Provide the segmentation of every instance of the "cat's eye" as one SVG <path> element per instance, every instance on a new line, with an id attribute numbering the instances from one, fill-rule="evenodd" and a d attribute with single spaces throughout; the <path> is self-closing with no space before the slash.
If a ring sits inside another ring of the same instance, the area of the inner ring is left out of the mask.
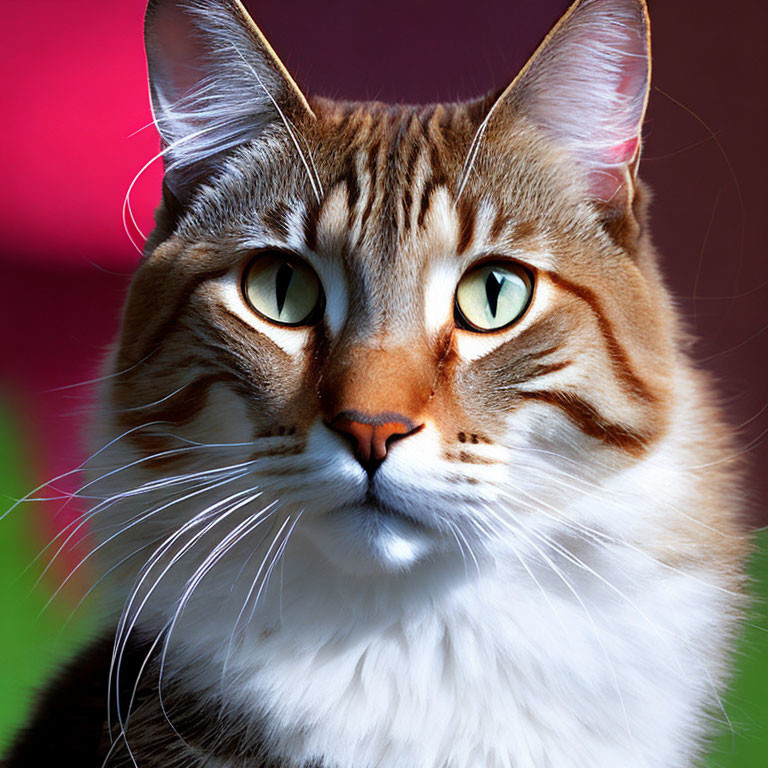
<path id="1" fill-rule="evenodd" d="M 512 324 L 524 314 L 531 300 L 533 285 L 533 279 L 529 272 L 520 266 L 510 262 L 484 262 L 470 269 L 461 279 L 457 288 L 455 302 L 455 315 L 457 324 L 465 329 L 480 332 L 488 332 L 502 329 Z"/>
<path id="2" fill-rule="evenodd" d="M 277 251 L 269 251 L 260 254 L 250 263 L 245 272 L 243 280 L 243 292 L 250 306 L 260 315 L 272 322 L 288 326 L 299 326 L 311 324 L 318 319 L 323 296 L 320 280 L 314 270 L 302 260 L 295 256 Z"/>

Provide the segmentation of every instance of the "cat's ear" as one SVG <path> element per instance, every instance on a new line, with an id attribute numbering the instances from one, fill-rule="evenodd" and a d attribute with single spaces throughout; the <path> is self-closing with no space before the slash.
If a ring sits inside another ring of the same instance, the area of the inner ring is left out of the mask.
<path id="1" fill-rule="evenodd" d="M 149 0 L 145 20 L 145 40 L 153 115 L 163 141 L 166 182 L 179 200 L 183 201 L 194 184 L 214 170 L 223 153 L 255 138 L 273 123 L 284 128 L 304 116 L 314 117 L 307 101 L 239 0 Z"/>
<path id="2" fill-rule="evenodd" d="M 635 177 L 641 146 L 641 133 L 650 87 L 650 30 L 645 0 L 577 0 L 546 38 L 518 76 L 500 99 L 546 131 L 567 150 L 586 175 L 589 191 L 594 200 L 610 208 L 619 209 L 631 204 L 634 193 Z"/>

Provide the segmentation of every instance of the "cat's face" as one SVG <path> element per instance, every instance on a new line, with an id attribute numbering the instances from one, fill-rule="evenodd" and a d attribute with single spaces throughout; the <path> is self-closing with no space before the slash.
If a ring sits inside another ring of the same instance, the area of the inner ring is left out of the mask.
<path id="1" fill-rule="evenodd" d="M 642 5 L 634 0 L 582 1 L 512 86 L 499 97 L 466 104 L 415 108 L 305 100 L 237 5 L 209 1 L 191 9 L 181 2 L 150 3 L 148 43 L 157 121 L 167 143 L 167 199 L 149 252 L 132 285 L 107 398 L 107 433 L 120 438 L 123 460 L 138 462 L 127 475 L 144 484 L 232 467 L 239 473 L 220 510 L 248 501 L 232 520 L 247 525 L 248 513 L 267 508 L 284 530 L 300 531 L 341 568 L 355 571 L 402 570 L 425 558 L 538 548 L 538 532 L 565 526 L 559 512 L 580 492 L 641 464 L 665 428 L 665 403 L 673 357 L 673 321 L 645 238 L 635 174 L 648 81 L 647 30 Z M 152 520 L 161 534 L 201 512 L 186 502 Z M 190 56 L 198 62 L 193 82 L 176 83 Z M 595 518 L 592 510 L 587 523 L 610 531 L 627 522 Z M 197 32 L 195 45 L 179 45 L 190 26 Z"/>

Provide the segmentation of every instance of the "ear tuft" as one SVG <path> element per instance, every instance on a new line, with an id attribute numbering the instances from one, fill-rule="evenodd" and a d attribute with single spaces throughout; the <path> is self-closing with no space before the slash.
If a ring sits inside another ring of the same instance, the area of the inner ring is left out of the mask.
<path id="1" fill-rule="evenodd" d="M 156 124 L 163 140 L 166 179 L 177 198 L 183 201 L 189 189 L 200 178 L 210 173 L 224 153 L 259 136 L 271 124 L 284 123 L 303 114 L 313 116 L 308 103 L 239 0 L 150 0 L 145 17 L 145 38 L 152 105 Z"/>
<path id="2" fill-rule="evenodd" d="M 587 175 L 589 190 L 596 201 L 611 206 L 627 204 L 631 198 L 634 175 L 641 144 L 641 132 L 650 86 L 650 34 L 645 0 L 577 0 L 548 36 L 518 77 L 502 98 L 508 100 L 534 122 L 543 128 L 568 150 Z"/>

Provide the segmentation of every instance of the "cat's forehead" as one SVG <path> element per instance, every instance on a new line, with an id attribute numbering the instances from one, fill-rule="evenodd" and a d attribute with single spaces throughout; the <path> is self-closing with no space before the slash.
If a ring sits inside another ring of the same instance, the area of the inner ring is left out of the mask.
<path id="1" fill-rule="evenodd" d="M 537 187 L 547 187 L 547 173 L 530 173 L 533 151 L 522 143 L 518 152 L 512 135 L 503 153 L 496 153 L 489 169 L 487 159 L 474 158 L 472 151 L 491 98 L 468 103 L 415 106 L 314 101 L 316 120 L 295 132 L 296 142 L 287 147 L 289 155 L 272 158 L 272 172 L 262 176 L 267 190 L 256 207 L 247 213 L 257 217 L 269 233 L 297 250 L 344 261 L 348 266 L 382 273 L 393 270 L 407 281 L 408 271 L 403 272 L 404 261 L 413 266 L 450 252 L 461 262 L 507 237 L 513 223 L 518 244 L 539 228 L 532 222 L 553 215 L 552 208 L 543 209 L 535 203 L 541 197 Z"/>
<path id="2" fill-rule="evenodd" d="M 311 124 L 311 129 L 320 150 L 325 150 L 324 159 L 331 164 L 349 160 L 351 156 L 362 153 L 368 156 L 370 164 L 377 159 L 384 162 L 383 170 L 391 176 L 400 174 L 409 179 L 420 159 L 427 159 L 438 173 L 451 174 L 461 162 L 462 149 L 472 137 L 488 110 L 491 98 L 461 103 L 442 103 L 426 105 L 402 105 L 377 102 L 346 102 L 315 98 L 312 102 L 315 119 Z M 427 158 L 419 158 L 422 153 L 427 153 Z"/>
<path id="3" fill-rule="evenodd" d="M 318 153 L 326 187 L 318 205 L 310 205 L 306 215 L 305 246 L 322 254 L 343 258 L 349 266 L 382 276 L 391 271 L 400 274 L 401 283 L 415 277 L 416 267 L 431 254 L 455 246 L 458 235 L 458 217 L 454 211 L 455 193 L 461 170 L 461 150 L 476 126 L 465 107 L 454 105 L 427 107 L 407 107 L 368 104 L 364 105 L 330 105 L 321 109 L 317 127 Z"/>
<path id="4" fill-rule="evenodd" d="M 322 196 L 316 205 L 310 202 L 307 217 L 307 247 L 329 250 L 340 236 L 345 242 L 344 250 L 378 254 L 381 269 L 391 265 L 404 250 L 412 251 L 420 236 L 430 230 L 451 229 L 451 217 L 445 209 L 447 204 L 453 205 L 460 180 L 465 151 L 481 119 L 481 113 L 471 105 L 440 105 L 413 107 L 374 103 L 350 104 L 321 101 L 315 105 L 318 117 L 313 129 L 318 174 L 324 187 Z"/>

